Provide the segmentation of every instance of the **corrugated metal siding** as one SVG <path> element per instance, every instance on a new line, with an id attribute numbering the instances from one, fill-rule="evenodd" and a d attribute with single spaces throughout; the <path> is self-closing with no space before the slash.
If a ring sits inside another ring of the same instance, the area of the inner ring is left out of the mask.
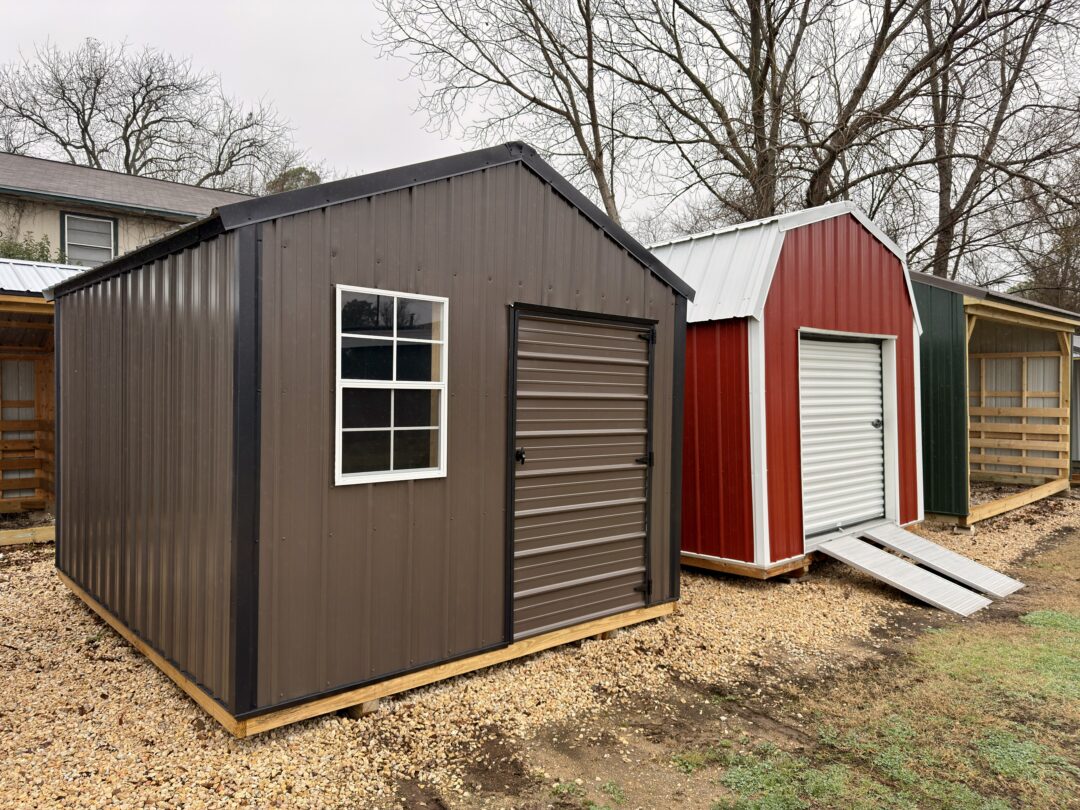
<path id="1" fill-rule="evenodd" d="M 748 337 L 747 318 L 691 325 L 687 333 L 687 349 L 683 465 L 683 526 L 682 549 L 687 552 L 752 562 L 754 550 L 750 454 Z"/>
<path id="2" fill-rule="evenodd" d="M 58 567 L 164 655 L 226 705 L 232 700 L 229 621 L 232 522 L 233 334 L 235 310 L 233 237 L 222 237 L 57 300 L 59 387 L 58 440 L 59 448 Z"/>
<path id="3" fill-rule="evenodd" d="M 517 320 L 515 447 L 524 454 L 514 465 L 514 639 L 644 605 L 646 576 L 647 471 L 650 355 L 647 339 L 651 330 L 639 327 L 522 313 Z"/>
<path id="4" fill-rule="evenodd" d="M 951 291 L 921 283 L 915 277 L 913 288 L 924 331 L 920 339 L 921 395 L 923 446 L 923 492 L 925 511 L 932 514 L 963 515 L 968 514 L 968 484 L 967 437 L 966 319 L 962 296 Z"/>
<path id="5" fill-rule="evenodd" d="M 774 562 L 803 553 L 798 392 L 799 379 L 798 358 L 799 327 L 882 335 L 897 335 L 896 348 L 901 523 L 918 518 L 914 377 L 914 314 L 907 291 L 907 282 L 899 259 L 849 214 L 787 231 L 765 307 L 766 417 L 770 546 Z"/>
<path id="6" fill-rule="evenodd" d="M 507 372 L 510 304 L 514 302 L 658 319 L 653 426 L 656 444 L 651 521 L 653 602 L 671 597 L 671 411 L 675 294 L 522 166 L 505 166 L 268 222 L 263 225 L 263 399 L 258 703 L 263 706 L 462 655 L 505 642 L 505 541 Z M 442 479 L 333 487 L 332 482 L 334 348 L 333 285 L 338 283 L 448 297 L 450 310 L 448 476 Z"/>
<path id="7" fill-rule="evenodd" d="M 87 269 L 81 266 L 26 261 L 0 257 L 0 290 L 18 293 L 41 293 L 46 289 L 59 283 Z"/>

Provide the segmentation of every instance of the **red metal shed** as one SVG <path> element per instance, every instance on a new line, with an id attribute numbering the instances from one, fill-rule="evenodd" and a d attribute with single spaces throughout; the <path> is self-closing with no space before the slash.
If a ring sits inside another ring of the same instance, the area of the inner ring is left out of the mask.
<path id="1" fill-rule="evenodd" d="M 918 353 L 919 324 L 902 251 L 863 213 L 847 202 L 748 223 L 652 247 L 654 254 L 700 292 L 688 311 L 684 449 L 682 562 L 762 578 L 806 567 L 809 554 L 830 540 L 857 534 L 860 527 L 908 524 L 922 520 Z"/>

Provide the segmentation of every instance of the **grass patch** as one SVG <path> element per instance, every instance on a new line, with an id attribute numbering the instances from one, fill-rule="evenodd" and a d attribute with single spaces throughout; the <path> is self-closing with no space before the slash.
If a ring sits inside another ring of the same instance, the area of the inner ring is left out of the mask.
<path id="1" fill-rule="evenodd" d="M 558 782 L 551 788 L 551 795 L 557 799 L 569 799 L 582 797 L 586 794 L 583 787 L 573 782 Z"/>
<path id="2" fill-rule="evenodd" d="M 601 785 L 600 791 L 610 798 L 615 804 L 620 805 L 626 803 L 626 797 L 624 792 L 619 785 L 612 781 L 608 781 Z"/>
<path id="3" fill-rule="evenodd" d="M 708 766 L 727 763 L 731 757 L 730 751 L 731 741 L 724 740 L 718 745 L 696 750 L 681 752 L 672 756 L 671 761 L 680 772 L 688 775 Z"/>
<path id="4" fill-rule="evenodd" d="M 801 716 L 814 718 L 803 729 L 816 734 L 816 744 L 795 755 L 765 743 L 744 754 L 728 752 L 719 781 L 731 794 L 714 805 L 717 810 L 810 810 L 814 808 L 887 808 L 898 810 L 939 807 L 955 810 L 1006 810 L 1016 806 L 1049 807 L 1074 806 L 1080 763 L 1074 730 L 1080 726 L 1080 617 L 1060 610 L 1037 610 L 1011 623 L 968 623 L 929 632 L 915 642 L 911 656 L 858 678 L 819 700 L 800 704 Z M 695 758 L 686 767 L 700 767 Z"/>
<path id="5" fill-rule="evenodd" d="M 1021 617 L 1020 621 L 1029 626 L 1061 630 L 1075 634 L 1080 634 L 1080 616 L 1053 610 L 1043 610 L 1029 613 Z"/>

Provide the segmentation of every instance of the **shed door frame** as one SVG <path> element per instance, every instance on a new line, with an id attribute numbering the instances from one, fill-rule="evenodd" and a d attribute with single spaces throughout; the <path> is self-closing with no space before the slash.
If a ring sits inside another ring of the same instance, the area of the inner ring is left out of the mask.
<path id="1" fill-rule="evenodd" d="M 647 457 L 652 459 L 654 451 L 655 339 L 658 320 L 514 302 L 508 308 L 508 371 L 506 413 L 505 481 L 504 576 L 504 637 L 507 644 L 514 642 L 514 598 L 515 474 L 518 328 L 519 317 L 531 315 L 564 317 L 604 324 L 619 324 L 651 330 L 652 338 L 649 344 L 649 359 L 647 385 L 646 424 L 645 448 Z M 646 606 L 652 604 L 652 515 L 654 464 L 650 463 L 645 466 L 645 523 L 644 556 L 646 588 L 644 601 Z M 672 542 L 678 547 L 678 539 L 673 537 Z"/>
<path id="2" fill-rule="evenodd" d="M 900 511 L 899 474 L 899 447 L 898 402 L 896 352 L 897 335 L 864 333 L 801 327 L 797 335 L 798 368 L 802 368 L 801 343 L 803 337 L 819 337 L 880 342 L 882 357 L 882 379 L 884 494 L 884 520 L 898 524 Z M 850 528 L 807 538 L 805 534 L 805 510 L 801 489 L 803 477 L 802 422 L 801 398 L 800 396 L 799 419 L 800 488 L 800 507 L 803 530 L 803 540 L 804 554 L 812 551 L 820 544 L 838 536 L 850 533 Z"/>

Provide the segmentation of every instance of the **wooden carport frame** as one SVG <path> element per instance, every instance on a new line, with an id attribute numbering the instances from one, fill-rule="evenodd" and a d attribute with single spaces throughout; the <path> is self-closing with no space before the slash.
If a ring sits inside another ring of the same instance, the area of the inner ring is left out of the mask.
<path id="1" fill-rule="evenodd" d="M 45 332 L 40 345 L 20 345 L 0 343 L 0 361 L 9 360 L 30 361 L 34 363 L 34 399 L 10 399 L 0 385 L 0 408 L 33 408 L 34 419 L 0 419 L 0 471 L 20 470 L 33 472 L 31 477 L 12 478 L 0 477 L 0 513 L 6 513 L 51 508 L 53 502 L 55 398 L 54 387 L 53 302 L 45 300 L 42 294 L 0 294 L 0 334 L 10 334 L 12 330 L 28 330 L 34 333 Z M 32 432 L 32 439 L 2 439 L 7 432 Z M 34 495 L 22 497 L 6 497 L 7 491 L 32 490 Z"/>
<path id="2" fill-rule="evenodd" d="M 968 366 L 976 359 L 979 372 L 976 380 L 968 379 L 967 435 L 969 480 L 1026 485 L 1029 489 L 970 508 L 962 523 L 967 526 L 1068 489 L 1070 485 L 1070 403 L 1072 355 L 1071 340 L 1080 320 L 982 298 L 965 296 L 966 331 L 965 354 Z M 979 320 L 1055 332 L 1059 348 L 1057 352 L 970 353 L 970 341 Z M 1014 392 L 986 391 L 985 366 L 988 359 L 1021 359 L 1021 390 Z M 1032 357 L 1059 356 L 1058 392 L 1029 391 L 1027 364 Z M 1021 406 L 1009 407 L 986 406 L 986 396 L 1008 396 L 1020 398 Z M 1058 398 L 1058 407 L 1028 406 L 1028 398 Z M 987 466 L 1018 466 L 1018 471 L 987 470 Z M 1053 457 L 1028 456 L 1027 451 L 1053 452 Z M 1020 455 L 1001 455 L 995 450 L 1021 450 Z M 1033 473 L 1031 469 L 1055 469 L 1057 474 Z M 1036 422 L 1053 418 L 1057 423 Z M 992 418 L 1011 421 L 986 421 Z"/>

